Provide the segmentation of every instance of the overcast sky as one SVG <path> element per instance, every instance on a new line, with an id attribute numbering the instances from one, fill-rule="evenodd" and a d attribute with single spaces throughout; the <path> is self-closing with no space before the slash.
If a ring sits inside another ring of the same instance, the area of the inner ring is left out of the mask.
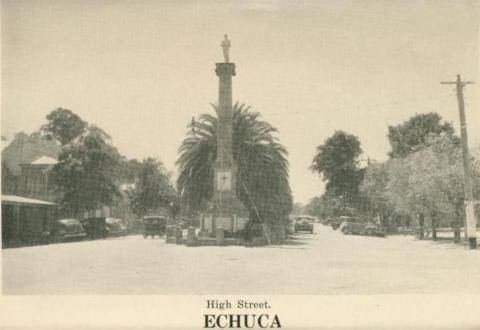
<path id="1" fill-rule="evenodd" d="M 178 148 L 186 132 L 186 125 L 193 116 L 212 111 L 208 103 L 217 101 L 218 79 L 214 73 L 215 62 L 222 61 L 221 41 L 225 32 L 231 40 L 231 61 L 236 63 L 237 73 L 233 83 L 234 99 L 251 105 L 279 130 L 279 138 L 289 151 L 291 184 L 296 202 L 306 202 L 323 191 L 323 182 L 308 169 L 317 146 L 336 130 L 343 130 L 359 136 L 365 157 L 384 160 L 388 151 L 387 126 L 400 123 L 416 113 L 436 111 L 459 130 L 457 105 L 453 87 L 440 85 L 440 81 L 454 79 L 457 73 L 478 83 L 466 88 L 467 119 L 471 145 L 480 144 L 479 59 L 479 1 L 255 1 L 36 1 L 2 0 L 2 134 L 8 137 L 19 131 L 32 132 L 44 123 L 46 114 L 58 107 L 71 109 L 85 120 L 101 127 L 112 136 L 114 145 L 129 158 L 158 157 L 173 171 Z"/>

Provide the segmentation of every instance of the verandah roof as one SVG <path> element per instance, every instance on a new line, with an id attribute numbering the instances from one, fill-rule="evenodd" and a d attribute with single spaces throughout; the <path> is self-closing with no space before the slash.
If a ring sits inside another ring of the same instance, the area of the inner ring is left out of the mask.
<path id="1" fill-rule="evenodd" d="M 51 202 L 35 199 L 29 198 L 13 195 L 2 195 L 1 198 L 2 204 L 19 204 L 38 205 L 42 205 L 55 206 L 56 204 Z"/>

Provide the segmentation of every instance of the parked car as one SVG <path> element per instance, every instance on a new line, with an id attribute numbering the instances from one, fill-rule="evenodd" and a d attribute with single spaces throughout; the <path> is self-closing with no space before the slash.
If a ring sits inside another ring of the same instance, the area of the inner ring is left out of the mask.
<path id="1" fill-rule="evenodd" d="M 345 221 L 340 225 L 340 229 L 342 233 L 347 234 L 357 235 L 378 236 L 384 236 L 384 232 L 379 227 L 372 223 L 367 223 L 361 222 L 355 219 L 350 219 Z"/>
<path id="2" fill-rule="evenodd" d="M 189 227 L 190 225 L 190 223 L 186 218 L 182 217 L 177 217 L 175 220 L 176 225 L 180 226 L 183 229 L 185 229 Z"/>
<path id="3" fill-rule="evenodd" d="M 98 239 L 102 238 L 102 239 L 106 238 L 108 233 L 107 231 L 106 218 L 104 217 L 93 217 L 81 220 L 82 225 L 89 239 Z"/>
<path id="4" fill-rule="evenodd" d="M 106 218 L 105 221 L 106 226 L 107 236 L 125 236 L 129 233 L 128 232 L 127 228 L 123 221 L 124 220 L 113 218 Z"/>
<path id="5" fill-rule="evenodd" d="M 330 223 L 331 227 L 335 230 L 337 230 L 344 221 L 347 221 L 352 218 L 351 217 L 345 216 L 338 216 L 340 217 L 335 217 L 330 220 Z"/>
<path id="6" fill-rule="evenodd" d="M 50 241 L 55 242 L 61 242 L 69 240 L 82 240 L 87 238 L 87 235 L 84 230 L 81 224 L 78 220 L 74 219 L 60 219 L 56 220 L 52 231 L 50 233 Z"/>
<path id="7" fill-rule="evenodd" d="M 165 234 L 167 221 L 166 217 L 162 216 L 146 216 L 142 218 L 143 228 L 143 234 L 144 238 L 146 238 L 151 235 L 153 239 L 157 234 L 160 237 L 164 235 Z"/>
<path id="8" fill-rule="evenodd" d="M 295 218 L 295 220 L 294 229 L 296 233 L 300 231 L 307 231 L 313 234 L 314 224 L 314 218 L 310 216 L 299 216 Z"/>

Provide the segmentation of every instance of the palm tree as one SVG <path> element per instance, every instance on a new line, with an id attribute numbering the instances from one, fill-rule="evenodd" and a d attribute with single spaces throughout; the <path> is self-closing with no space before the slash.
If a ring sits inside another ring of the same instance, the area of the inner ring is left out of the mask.
<path id="1" fill-rule="evenodd" d="M 261 221 L 271 225 L 275 223 L 286 221 L 292 207 L 292 201 L 291 192 L 288 180 L 288 169 L 287 152 L 274 135 L 278 130 L 268 123 L 259 119 L 260 114 L 252 111 L 250 107 L 236 103 L 233 108 L 233 157 L 238 169 L 237 174 L 237 195 L 250 212 L 250 219 L 254 222 Z M 184 205 L 193 210 L 205 210 L 207 203 L 213 198 L 213 166 L 216 159 L 217 147 L 217 117 L 209 114 L 202 114 L 197 121 L 193 120 L 189 125 L 190 129 L 179 150 L 179 158 L 176 163 L 180 169 L 177 184 Z M 216 113 L 218 113 L 217 105 L 212 105 Z"/>

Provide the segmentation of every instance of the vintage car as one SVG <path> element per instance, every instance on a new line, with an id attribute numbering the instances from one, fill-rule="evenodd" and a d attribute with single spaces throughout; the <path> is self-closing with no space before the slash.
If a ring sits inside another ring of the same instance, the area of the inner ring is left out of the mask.
<path id="1" fill-rule="evenodd" d="M 107 236 L 125 236 L 129 233 L 128 232 L 127 228 L 123 221 L 123 220 L 115 218 L 106 218 L 105 221 Z"/>
<path id="2" fill-rule="evenodd" d="M 335 230 L 340 229 L 338 228 L 342 225 L 341 224 L 352 219 L 352 217 L 346 216 L 338 216 L 340 217 L 335 217 L 330 220 L 330 226 Z"/>
<path id="3" fill-rule="evenodd" d="M 310 216 L 299 216 L 295 218 L 294 229 L 295 233 L 299 232 L 300 231 L 307 231 L 311 233 L 313 233 L 314 227 L 314 218 Z"/>
<path id="4" fill-rule="evenodd" d="M 108 231 L 107 232 L 106 218 L 104 217 L 90 217 L 92 218 L 88 218 L 81 220 L 82 225 L 89 239 L 103 239 L 107 237 Z"/>
<path id="5" fill-rule="evenodd" d="M 157 234 L 160 237 L 164 235 L 165 234 L 167 221 L 166 217 L 162 216 L 144 216 L 142 220 L 143 228 L 143 237 L 146 238 L 151 235 L 153 239 Z"/>
<path id="6" fill-rule="evenodd" d="M 355 219 L 351 218 L 351 219 L 344 221 L 340 226 L 340 231 L 347 235 L 351 234 L 352 235 L 357 235 L 378 236 L 384 236 L 383 230 L 374 224 L 370 223 L 361 222 Z"/>
<path id="7" fill-rule="evenodd" d="M 71 240 L 82 240 L 87 238 L 87 234 L 85 232 L 81 224 L 78 220 L 74 219 L 60 219 L 55 221 L 53 228 L 50 233 L 50 241 L 55 242 L 61 242 Z"/>
<path id="8" fill-rule="evenodd" d="M 189 227 L 199 227 L 199 221 L 195 220 L 194 218 L 188 217 L 177 217 L 175 220 L 176 225 L 180 226 L 183 228 L 181 229 L 186 229 Z"/>
<path id="9" fill-rule="evenodd" d="M 180 226 L 183 229 L 185 229 L 189 227 L 190 225 L 190 221 L 183 217 L 177 217 L 175 220 L 176 225 Z"/>

